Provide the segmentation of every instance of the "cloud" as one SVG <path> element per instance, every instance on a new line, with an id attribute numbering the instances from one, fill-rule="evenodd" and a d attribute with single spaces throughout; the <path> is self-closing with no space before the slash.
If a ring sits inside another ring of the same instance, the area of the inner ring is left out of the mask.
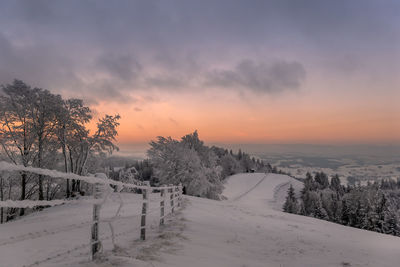
<path id="1" fill-rule="evenodd" d="M 45 44 L 21 44 L 11 39 L 0 31 L 0 83 L 8 83 L 17 78 L 29 83 L 33 86 L 55 89 L 66 88 L 74 88 L 80 81 L 73 70 L 79 68 L 69 57 L 61 53 L 56 49 Z"/>
<path id="2" fill-rule="evenodd" d="M 142 67 L 140 63 L 132 56 L 128 54 L 123 55 L 109 54 L 104 54 L 98 58 L 96 64 L 100 70 L 102 69 L 109 73 L 110 75 L 118 78 L 125 81 L 129 81 L 137 78 L 140 74 Z"/>
<path id="3" fill-rule="evenodd" d="M 172 73 L 169 73 L 165 74 L 159 74 L 153 75 L 150 77 L 146 78 L 145 83 L 146 87 L 166 89 L 169 90 L 174 90 L 189 86 L 190 82 L 190 78 L 181 77 L 177 74 Z"/>
<path id="4" fill-rule="evenodd" d="M 248 89 L 260 93 L 275 93 L 286 90 L 291 90 L 299 88 L 306 76 L 306 71 L 304 67 L 301 63 L 296 62 L 276 61 L 271 63 L 261 62 L 257 63 L 249 59 L 243 60 L 232 69 L 216 69 L 210 72 L 206 76 L 205 85 L 228 88 L 233 88 Z"/>
<path id="5" fill-rule="evenodd" d="M 10 82 L 16 77 L 32 85 L 46 88 L 70 96 L 81 97 L 94 103 L 103 100 L 128 103 L 141 94 L 154 95 L 159 91 L 168 92 L 197 92 L 207 86 L 245 90 L 267 94 L 300 88 L 310 70 L 325 68 L 334 73 L 344 72 L 349 73 L 348 69 L 359 69 L 364 76 L 376 75 L 376 70 L 387 73 L 395 73 L 399 67 L 398 58 L 400 41 L 398 31 L 400 6 L 399 1 L 389 1 L 384 4 L 374 0 L 332 1 L 328 3 L 316 0 L 300 1 L 281 0 L 259 1 L 212 0 L 196 1 L 136 1 L 122 0 L 117 2 L 104 0 L 92 1 L 59 1 L 39 0 L 9 1 L 5 0 L 1 2 L 0 17 L 0 84 Z M 267 61 L 259 60 L 272 53 L 278 58 L 287 60 Z M 307 73 L 304 65 L 307 61 Z M 349 62 L 348 57 L 355 58 Z"/>
<path id="6" fill-rule="evenodd" d="M 169 121 L 176 126 L 180 126 L 179 125 L 178 121 L 177 121 L 174 119 L 170 117 L 169 116 Z"/>

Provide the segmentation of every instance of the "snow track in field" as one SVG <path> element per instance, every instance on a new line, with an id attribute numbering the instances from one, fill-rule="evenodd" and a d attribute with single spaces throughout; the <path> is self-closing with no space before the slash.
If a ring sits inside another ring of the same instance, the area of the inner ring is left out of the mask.
<path id="1" fill-rule="evenodd" d="M 240 199 L 248 194 L 263 182 L 267 176 L 265 175 L 260 181 L 251 188 L 242 194 L 237 197 L 234 198 L 233 201 L 237 201 L 240 200 Z"/>
<path id="2" fill-rule="evenodd" d="M 69 225 L 63 227 L 57 228 L 50 230 L 46 230 L 34 232 L 32 232 L 25 234 L 19 236 L 11 237 L 11 239 L 3 241 L 0 241 L 0 247 L 3 246 L 11 244 L 28 240 L 32 241 L 34 239 L 44 237 L 44 236 L 57 234 L 63 232 L 70 231 L 90 225 L 92 222 L 91 220 L 80 223 Z"/>

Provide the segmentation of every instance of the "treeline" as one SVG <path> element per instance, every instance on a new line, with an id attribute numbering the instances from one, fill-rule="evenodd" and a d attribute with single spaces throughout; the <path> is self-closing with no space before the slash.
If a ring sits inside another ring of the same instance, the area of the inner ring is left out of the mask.
<path id="1" fill-rule="evenodd" d="M 150 141 L 150 148 L 148 151 L 148 160 L 134 164 L 139 174 L 139 179 L 146 179 L 150 180 L 152 184 L 175 184 L 182 183 L 186 194 L 214 199 L 219 199 L 223 188 L 222 184 L 225 178 L 233 174 L 242 172 L 265 171 L 271 172 L 272 167 L 269 165 L 265 165 L 263 161 L 254 158 L 240 150 L 236 153 L 216 146 L 208 147 L 199 138 L 197 131 L 184 136 L 179 141 L 171 138 L 159 137 L 154 141 Z"/>
<path id="2" fill-rule="evenodd" d="M 314 177 L 308 173 L 300 196 L 297 198 L 292 187 L 289 188 L 288 193 L 283 209 L 287 212 L 318 218 L 344 225 L 391 235 L 400 236 L 400 180 L 396 181 L 390 180 L 383 180 L 379 182 L 369 183 L 364 186 L 359 185 L 357 186 L 350 185 L 346 186 L 341 185 L 339 177 L 336 175 L 329 180 L 324 172 L 316 173 Z"/>
<path id="3" fill-rule="evenodd" d="M 110 164 L 110 177 L 115 180 L 122 179 L 120 174 L 122 174 L 134 167 L 135 179 L 142 181 L 150 181 L 150 184 L 156 186 L 166 184 L 173 184 L 182 183 L 186 194 L 214 199 L 220 199 L 220 195 L 223 189 L 222 185 L 226 177 L 237 173 L 250 172 L 269 172 L 273 173 L 286 174 L 282 171 L 261 160 L 251 156 L 239 149 L 237 153 L 227 149 L 215 146 L 205 146 L 203 141 L 200 140 L 197 131 L 184 136 L 179 140 L 159 136 L 157 140 L 151 141 L 147 159 L 127 163 L 126 161 L 120 166 L 124 165 L 122 170 L 119 169 L 115 170 Z"/>
<path id="4" fill-rule="evenodd" d="M 96 128 L 92 134 L 86 125 L 93 120 L 92 110 L 80 99 L 64 99 L 60 96 L 42 88 L 33 88 L 19 80 L 14 80 L 13 84 L 0 85 L 0 144 L 2 157 L 13 163 L 42 168 L 56 169 L 81 175 L 85 175 L 88 171 L 95 170 L 98 165 L 97 157 L 105 157 L 106 152 L 111 152 L 117 148 L 113 143 L 117 134 L 119 115 L 114 116 L 106 115 L 98 120 Z M 73 196 L 78 192 L 83 193 L 82 187 L 79 181 L 66 181 L 63 185 L 43 176 L 22 172 L 20 173 L 11 173 L 11 178 L 5 174 L 0 174 L 0 200 L 10 199 L 15 200 L 33 199 L 48 200 Z M 7 209 L 6 220 L 17 215 L 17 209 Z M 19 209 L 19 214 L 24 215 L 24 209 Z M 3 220 L 3 207 L 1 213 L 1 223 Z"/>

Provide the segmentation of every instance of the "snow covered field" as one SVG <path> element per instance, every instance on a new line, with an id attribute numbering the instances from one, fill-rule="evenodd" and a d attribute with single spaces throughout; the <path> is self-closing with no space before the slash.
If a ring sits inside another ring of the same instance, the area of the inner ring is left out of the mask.
<path id="1" fill-rule="evenodd" d="M 287 214 L 280 211 L 290 182 L 298 192 L 302 183 L 285 175 L 267 174 L 237 174 L 228 179 L 223 194 L 228 200 L 216 201 L 192 197 L 185 197 L 185 208 L 174 217 L 170 217 L 164 229 L 159 230 L 157 226 L 157 213 L 153 216 L 148 240 L 144 242 L 138 241 L 139 234 L 138 230 L 118 236 L 117 241 L 118 249 L 112 251 L 111 242 L 105 242 L 104 256 L 94 263 L 87 260 L 88 247 L 49 261 L 38 266 L 155 266 L 159 267 L 174 266 L 182 267 L 191 266 L 263 267 L 270 266 L 400 266 L 400 238 L 343 226 L 324 221 L 297 215 Z M 18 221 L 0 226 L 0 267 L 22 266 L 61 252 L 80 244 L 88 243 L 90 230 L 84 222 L 90 220 L 91 212 L 89 203 L 82 206 L 75 204 L 51 208 L 39 213 L 28 216 Z M 124 215 L 133 216 L 139 212 L 139 207 L 135 207 L 135 197 L 141 197 L 127 194 L 125 198 Z M 116 222 L 116 234 L 134 229 L 140 223 L 136 217 L 126 222 Z M 118 203 L 110 202 L 104 210 L 105 217 L 112 215 Z M 101 233 L 105 238 L 109 233 L 104 223 Z"/>
<path id="2" fill-rule="evenodd" d="M 93 205 L 87 202 L 67 204 L 46 209 L 40 212 L 28 215 L 19 220 L 0 225 L 0 267 L 35 266 L 75 266 L 83 262 L 87 262 L 89 258 L 90 229 L 92 221 L 92 209 Z M 100 212 L 100 228 L 99 232 L 104 252 L 113 250 L 110 227 L 107 221 L 111 219 L 116 238 L 116 245 L 119 246 L 131 241 L 139 239 L 140 228 L 140 217 L 142 205 L 142 194 L 121 193 L 123 205 L 118 217 L 114 218 L 120 202 L 115 193 L 109 201 L 105 202 Z M 158 230 L 160 207 L 159 209 L 160 194 L 150 194 L 147 222 L 150 235 L 153 228 Z M 166 209 L 170 209 L 169 201 L 166 201 Z"/>

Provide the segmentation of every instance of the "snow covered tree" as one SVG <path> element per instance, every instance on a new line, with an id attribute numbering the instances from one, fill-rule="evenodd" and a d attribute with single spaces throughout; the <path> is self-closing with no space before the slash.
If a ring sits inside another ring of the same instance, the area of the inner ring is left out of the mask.
<path id="1" fill-rule="evenodd" d="M 331 180 L 329 187 L 322 189 L 326 183 L 320 173 L 315 178 L 320 182 L 314 184 L 312 177 L 308 173 L 304 183 L 304 187 L 302 191 L 300 209 L 300 214 L 327 220 L 362 229 L 394 235 L 400 235 L 399 215 L 400 217 L 400 188 L 397 181 L 385 181 L 369 183 L 365 186 L 359 185 L 355 187 L 349 186 L 345 188 L 341 186 L 338 176 L 334 176 Z"/>
<path id="2" fill-rule="evenodd" d="M 205 188 L 208 184 L 202 171 L 200 159 L 195 150 L 188 147 L 169 137 L 165 138 L 160 136 L 157 141 L 151 141 L 150 144 L 151 147 L 148 151 L 148 155 L 154 167 L 154 175 L 157 177 L 161 184 L 177 184 L 181 183 L 185 186 L 187 194 L 201 196 L 205 194 L 206 189 Z"/>
<path id="3" fill-rule="evenodd" d="M 312 213 L 313 217 L 326 220 L 329 219 L 328 213 L 327 212 L 323 206 L 321 198 L 321 196 L 315 192 L 311 192 L 313 193 L 312 195 L 313 203 L 314 201 L 313 209 Z"/>
<path id="4" fill-rule="evenodd" d="M 0 95 L 0 140 L 1 146 L 8 159 L 15 164 L 21 164 L 25 166 L 31 166 L 36 156 L 35 145 L 34 125 L 31 112 L 33 104 L 33 96 L 31 87 L 19 80 L 14 80 L 12 84 L 2 85 L 1 88 L 4 95 Z M 29 176 L 26 172 L 21 172 L 20 195 L 20 200 L 26 199 L 27 187 Z M 24 215 L 24 209 L 20 209 L 20 214 Z"/>
<path id="5" fill-rule="evenodd" d="M 84 174 L 89 158 L 94 155 L 112 151 L 117 148 L 114 144 L 119 119 L 119 115 L 113 116 L 106 115 L 98 121 L 96 132 L 91 136 L 85 124 L 91 120 L 90 109 L 84 106 L 82 100 L 72 99 L 64 101 L 60 95 L 56 95 L 47 90 L 36 88 L 32 88 L 19 80 L 15 80 L 12 84 L 2 85 L 0 99 L 0 141 L 1 149 L 12 163 L 43 168 L 54 168 L 59 161 L 60 149 L 64 158 L 64 167 L 66 172 L 72 172 L 78 174 Z M 40 175 L 34 175 L 21 172 L 20 199 L 22 200 L 36 191 L 40 200 L 44 199 L 46 190 L 46 199 L 50 198 L 54 190 L 50 188 L 53 184 L 48 179 L 43 183 L 45 178 Z M 34 177 L 38 178 L 36 183 L 32 183 L 31 188 L 26 188 L 29 181 Z M 69 183 L 66 187 L 69 197 Z M 79 189 L 78 181 L 74 187 Z M 25 211 L 21 209 L 21 215 Z"/>
<path id="6" fill-rule="evenodd" d="M 333 190 L 337 192 L 341 195 L 343 194 L 343 187 L 341 186 L 341 182 L 339 177 L 337 174 L 331 178 L 330 187 Z"/>
<path id="7" fill-rule="evenodd" d="M 298 204 L 297 199 L 295 195 L 294 189 L 291 183 L 290 186 L 287 192 L 288 192 L 285 203 L 284 204 L 283 209 L 285 212 L 297 214 L 298 210 Z"/>
<path id="8" fill-rule="evenodd" d="M 344 198 L 342 201 L 342 208 L 341 223 L 344 225 L 349 225 L 351 221 L 350 216 L 350 209 L 348 204 L 346 200 Z"/>
<path id="9" fill-rule="evenodd" d="M 118 115 L 113 116 L 109 115 L 105 115 L 104 117 L 99 119 L 97 124 L 97 128 L 94 134 L 90 135 L 89 131 L 85 127 L 73 132 L 72 138 L 67 146 L 68 149 L 72 172 L 81 175 L 85 174 L 87 171 L 87 163 L 90 157 L 94 157 L 96 154 L 100 155 L 103 153 L 107 153 L 111 154 L 114 150 L 118 150 L 118 147 L 113 143 L 115 140 L 118 133 L 117 130 L 119 123 L 120 116 Z M 80 181 L 72 181 L 72 191 L 78 192 L 81 190 L 80 185 Z"/>
<path id="10" fill-rule="evenodd" d="M 192 195 L 211 198 L 218 199 L 223 187 L 221 182 L 222 178 L 221 176 L 222 168 L 218 163 L 218 158 L 214 151 L 206 146 L 199 140 L 197 132 L 193 132 L 195 133 L 184 136 L 180 142 L 171 138 L 158 137 L 156 141 L 151 141 L 148 155 L 154 169 L 154 174 L 161 184 L 173 184 L 182 183 L 188 195 Z"/>
<path id="11" fill-rule="evenodd" d="M 386 218 L 385 218 L 388 214 L 388 206 L 387 199 L 384 193 L 382 193 L 381 192 L 379 201 L 375 211 L 377 215 L 378 219 L 376 223 L 376 230 L 380 232 L 384 233 L 386 232 L 385 229 Z"/>
<path id="12" fill-rule="evenodd" d="M 236 159 L 230 154 L 225 154 L 227 155 L 222 156 L 220 160 L 220 162 L 222 169 L 222 178 L 223 178 L 227 177 L 236 173 L 240 167 Z"/>
<path id="13" fill-rule="evenodd" d="M 31 93 L 32 93 L 32 100 L 33 104 L 30 111 L 32 115 L 33 128 L 32 129 L 35 134 L 36 141 L 37 147 L 37 162 L 36 167 L 42 168 L 44 165 L 43 159 L 46 145 L 49 145 L 50 140 L 53 136 L 56 125 L 56 115 L 62 107 L 62 99 L 60 95 L 55 95 L 46 90 L 38 88 L 34 88 Z M 42 175 L 38 175 L 38 196 L 39 200 L 44 200 L 43 185 L 43 179 Z"/>
<path id="14" fill-rule="evenodd" d="M 400 224 L 399 219 L 397 215 L 395 210 L 389 210 L 386 212 L 385 219 L 385 232 L 386 234 L 390 234 L 396 236 L 400 236 Z"/>
<path id="15" fill-rule="evenodd" d="M 63 107 L 57 113 L 57 123 L 55 132 L 59 142 L 61 146 L 64 163 L 64 169 L 66 173 L 70 172 L 74 172 L 73 167 L 74 166 L 73 161 L 71 157 L 73 148 L 79 142 L 80 138 L 76 138 L 78 137 L 87 136 L 87 131 L 84 125 L 89 122 L 92 118 L 91 111 L 89 107 L 84 106 L 82 99 L 69 99 L 63 101 Z M 70 197 L 71 192 L 70 187 L 70 182 L 67 178 L 66 185 L 66 198 Z"/>
<path id="16" fill-rule="evenodd" d="M 321 172 L 317 172 L 315 175 L 314 179 L 320 189 L 324 189 L 328 187 L 329 185 L 329 181 L 328 177 L 325 173 Z"/>

